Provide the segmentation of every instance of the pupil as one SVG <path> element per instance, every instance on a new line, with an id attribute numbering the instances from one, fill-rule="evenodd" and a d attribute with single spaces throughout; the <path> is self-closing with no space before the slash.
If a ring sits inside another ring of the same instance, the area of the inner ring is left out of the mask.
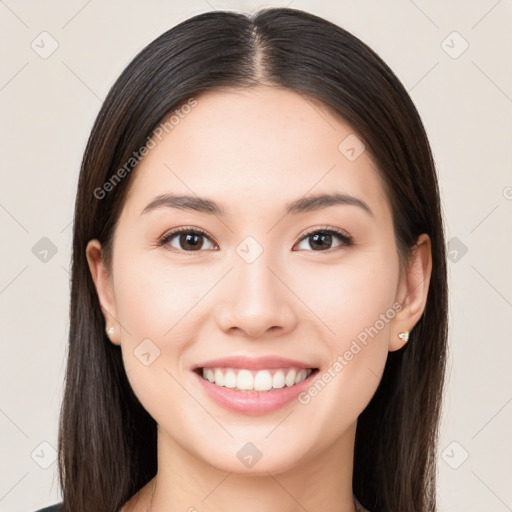
<path id="1" fill-rule="evenodd" d="M 325 247 L 325 242 L 327 238 L 327 245 L 329 245 L 331 241 L 332 237 L 332 235 L 328 234 L 316 234 L 312 236 L 314 241 L 312 245 L 313 249 L 316 244 L 317 244 L 320 237 L 323 239 L 324 245 Z M 321 246 L 322 244 L 320 241 L 319 245 Z"/>
<path id="2" fill-rule="evenodd" d="M 197 249 L 198 247 L 200 248 L 202 244 L 198 243 L 198 239 L 203 235 L 189 234 L 182 234 L 181 237 L 180 243 L 181 243 L 183 247 L 184 245 L 188 245 L 193 248 Z M 190 240 L 195 240 L 195 242 L 194 242 Z"/>

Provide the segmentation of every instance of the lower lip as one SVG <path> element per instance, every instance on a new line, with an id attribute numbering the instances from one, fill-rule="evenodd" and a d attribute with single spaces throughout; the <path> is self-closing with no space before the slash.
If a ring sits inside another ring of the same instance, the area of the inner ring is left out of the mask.
<path id="1" fill-rule="evenodd" d="M 232 388 L 228 388 L 214 384 L 203 378 L 198 373 L 193 372 L 206 392 L 216 403 L 229 410 L 250 415 L 259 415 L 273 412 L 280 409 L 294 400 L 311 385 L 312 379 L 318 372 L 318 371 L 312 373 L 304 380 L 298 384 L 291 386 L 264 392 L 250 391 L 240 391 Z"/>

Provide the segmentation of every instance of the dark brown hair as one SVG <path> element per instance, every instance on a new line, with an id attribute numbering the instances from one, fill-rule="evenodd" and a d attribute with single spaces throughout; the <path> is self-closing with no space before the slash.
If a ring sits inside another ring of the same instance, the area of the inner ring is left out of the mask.
<path id="1" fill-rule="evenodd" d="M 401 350 L 389 353 L 384 375 L 374 396 L 359 418 L 356 436 L 353 483 L 354 495 L 372 512 L 432 512 L 436 510 L 436 448 L 445 369 L 447 326 L 447 282 L 443 222 L 435 167 L 426 133 L 414 104 L 394 73 L 370 48 L 353 35 L 330 22 L 303 11 L 286 8 L 270 8 L 248 15 L 231 12 L 208 12 L 182 22 L 153 41 L 136 56 L 113 85 L 97 117 L 86 148 L 79 177 L 74 220 L 69 347 L 66 378 L 59 433 L 59 473 L 64 512 L 115 512 L 157 472 L 156 423 L 136 398 L 127 379 L 119 347 L 110 343 L 104 331 L 105 323 L 84 252 L 88 241 L 96 237 L 103 245 L 103 255 L 109 269 L 113 235 L 135 167 L 100 199 L 97 192 L 146 142 L 147 138 L 170 113 L 201 92 L 264 84 L 284 88 L 321 102 L 351 125 L 372 156 L 392 207 L 396 243 L 401 263 L 406 263 L 419 234 L 428 233 L 432 244 L 433 266 L 425 312 L 411 333 L 411 341 Z"/>

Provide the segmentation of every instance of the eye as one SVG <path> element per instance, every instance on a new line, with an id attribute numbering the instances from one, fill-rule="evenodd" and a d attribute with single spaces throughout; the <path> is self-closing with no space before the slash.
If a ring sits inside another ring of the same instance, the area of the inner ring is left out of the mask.
<path id="1" fill-rule="evenodd" d="M 186 252 L 193 252 L 201 250 L 204 244 L 204 240 L 207 239 L 211 241 L 210 237 L 202 230 L 195 228 L 185 227 L 181 227 L 170 232 L 163 236 L 163 237 L 159 242 L 159 246 L 169 245 L 175 249 Z M 176 239 L 176 244 L 171 243 Z M 177 243 L 178 247 L 175 247 Z"/>
<path id="2" fill-rule="evenodd" d="M 326 252 L 327 250 L 342 246 L 349 246 L 353 245 L 353 238 L 340 230 L 333 228 L 316 228 L 308 232 L 299 240 L 299 243 L 306 241 L 309 241 L 309 245 L 315 252 Z M 341 241 L 337 246 L 331 247 L 333 240 L 333 236 Z"/>
<path id="3" fill-rule="evenodd" d="M 210 249 L 217 247 L 207 233 L 201 229 L 188 227 L 184 226 L 176 229 L 164 235 L 157 244 L 160 246 L 169 246 L 179 251 L 186 252 L 197 252 L 204 248 L 204 244 L 205 240 L 210 241 L 211 245 Z M 309 245 L 312 250 L 316 252 L 325 252 L 336 247 L 353 245 L 353 238 L 349 235 L 340 230 L 333 228 L 316 228 L 306 233 L 299 241 L 299 243 L 309 241 Z M 341 242 L 332 248 L 333 236 Z"/>

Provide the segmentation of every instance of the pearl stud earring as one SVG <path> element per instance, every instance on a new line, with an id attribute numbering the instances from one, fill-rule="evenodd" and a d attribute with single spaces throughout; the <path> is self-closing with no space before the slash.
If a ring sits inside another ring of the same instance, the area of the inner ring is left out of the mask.
<path id="1" fill-rule="evenodd" d="M 109 338 L 110 338 L 110 337 L 114 332 L 114 327 L 110 327 L 106 329 L 106 333 Z"/>
<path id="2" fill-rule="evenodd" d="M 410 332 L 408 329 L 407 331 L 401 332 L 398 335 L 398 337 L 406 342 L 409 340 L 409 336 Z"/>

